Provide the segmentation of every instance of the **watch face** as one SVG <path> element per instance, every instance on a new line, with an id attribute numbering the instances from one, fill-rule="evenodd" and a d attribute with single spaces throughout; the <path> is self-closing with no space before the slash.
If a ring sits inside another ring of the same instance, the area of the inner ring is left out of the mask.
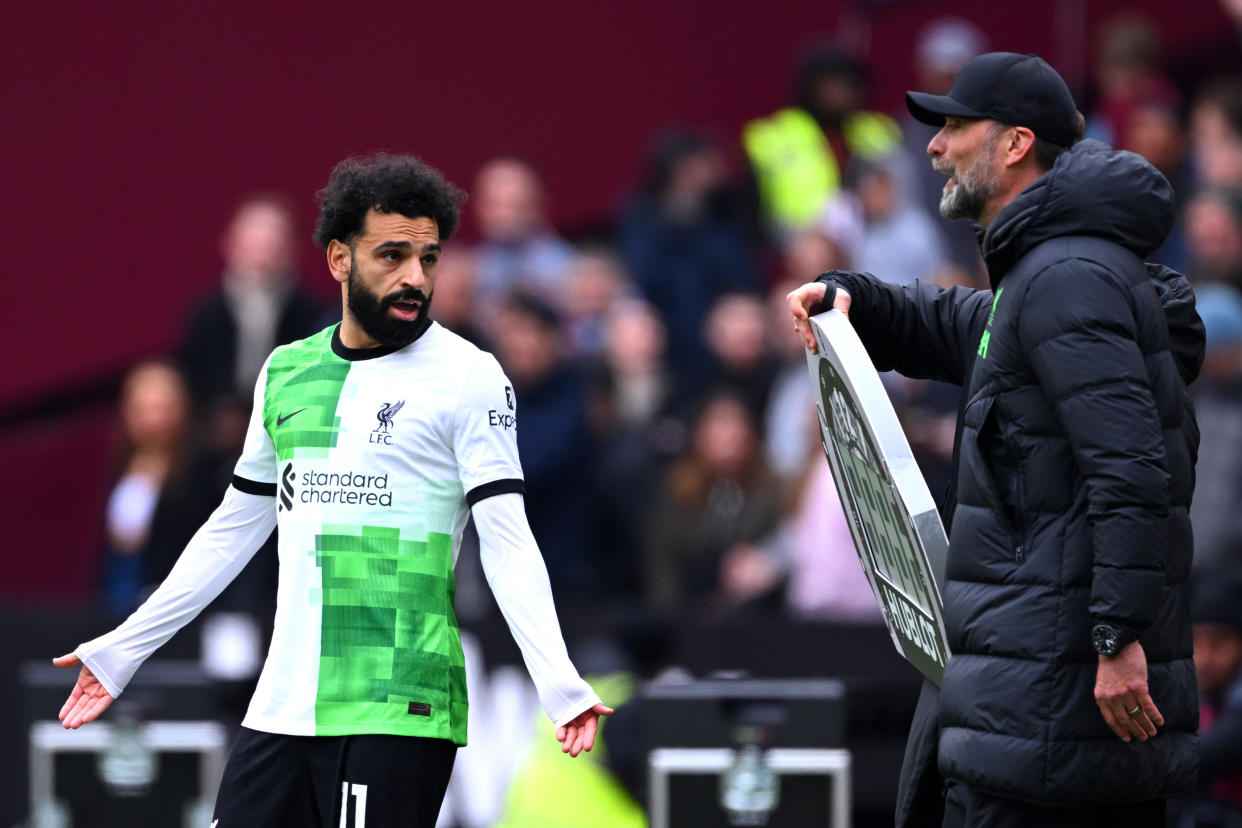
<path id="1" fill-rule="evenodd" d="M 1106 656 L 1114 656 L 1120 650 L 1118 631 L 1108 625 L 1098 624 L 1092 630 L 1093 645 L 1097 652 Z"/>

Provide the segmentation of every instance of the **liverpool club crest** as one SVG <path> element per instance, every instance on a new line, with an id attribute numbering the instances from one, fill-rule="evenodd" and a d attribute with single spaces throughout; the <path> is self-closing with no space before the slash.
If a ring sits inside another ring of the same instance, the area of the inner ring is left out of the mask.
<path id="1" fill-rule="evenodd" d="M 404 400 L 393 403 L 383 402 L 376 416 L 379 424 L 372 432 L 370 442 L 391 445 L 391 431 L 393 424 L 393 419 L 404 405 Z"/>

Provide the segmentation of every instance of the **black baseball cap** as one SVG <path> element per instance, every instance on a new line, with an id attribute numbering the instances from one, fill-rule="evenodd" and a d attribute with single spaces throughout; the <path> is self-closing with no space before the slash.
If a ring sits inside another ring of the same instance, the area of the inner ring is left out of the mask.
<path id="1" fill-rule="evenodd" d="M 946 96 L 911 91 L 906 93 L 906 104 L 913 117 L 923 123 L 939 126 L 949 117 L 976 119 L 988 118 L 1010 125 L 1028 127 L 1038 137 L 1065 147 L 1072 145 L 1076 137 L 1075 120 L 1077 109 L 1071 93 L 1064 80 L 1047 62 L 1037 56 L 1003 52 L 994 52 L 977 56 L 964 66 Z"/>

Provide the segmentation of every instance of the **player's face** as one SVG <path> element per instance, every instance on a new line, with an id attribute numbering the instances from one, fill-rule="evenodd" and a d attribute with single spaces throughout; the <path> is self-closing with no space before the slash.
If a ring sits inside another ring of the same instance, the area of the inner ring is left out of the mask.
<path id="1" fill-rule="evenodd" d="M 414 218 L 372 210 L 367 216 L 362 233 L 348 249 L 347 309 L 371 345 L 402 346 L 413 340 L 421 329 L 429 310 L 441 248 L 437 224 L 427 217 Z"/>

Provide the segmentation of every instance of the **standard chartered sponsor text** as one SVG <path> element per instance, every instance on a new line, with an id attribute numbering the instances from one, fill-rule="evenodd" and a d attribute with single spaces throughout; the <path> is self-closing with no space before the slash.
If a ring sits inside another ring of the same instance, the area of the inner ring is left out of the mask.
<path id="1" fill-rule="evenodd" d="M 392 503 L 392 492 L 389 488 L 388 474 L 373 475 L 351 472 L 320 472 L 308 471 L 301 474 L 299 500 L 304 503 L 360 505 L 390 507 Z"/>

